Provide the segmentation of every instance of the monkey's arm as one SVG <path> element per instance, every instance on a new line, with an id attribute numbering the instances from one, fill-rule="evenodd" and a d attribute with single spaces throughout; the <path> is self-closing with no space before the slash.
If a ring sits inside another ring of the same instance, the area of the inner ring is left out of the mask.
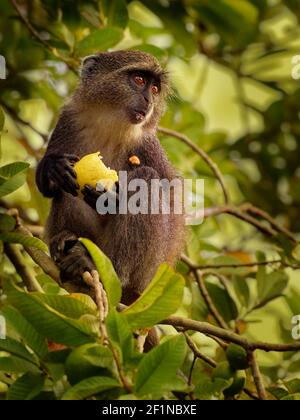
<path id="1" fill-rule="evenodd" d="M 77 190 L 79 187 L 76 181 L 76 175 L 72 166 L 80 158 L 75 154 L 69 154 L 65 152 L 69 150 L 76 151 L 76 136 L 74 132 L 71 119 L 67 112 L 63 112 L 60 117 L 56 127 L 50 139 L 48 147 L 45 155 L 38 165 L 36 173 L 36 183 L 41 193 L 45 196 L 51 198 L 64 191 L 75 196 L 77 195 Z"/>
<path id="2" fill-rule="evenodd" d="M 36 183 L 41 193 L 46 197 L 51 198 L 57 195 L 60 191 L 64 191 L 77 197 L 77 190 L 79 186 L 76 180 L 76 174 L 72 166 L 79 159 L 76 155 L 62 154 L 64 155 L 49 154 L 42 159 L 37 168 L 36 175 Z"/>

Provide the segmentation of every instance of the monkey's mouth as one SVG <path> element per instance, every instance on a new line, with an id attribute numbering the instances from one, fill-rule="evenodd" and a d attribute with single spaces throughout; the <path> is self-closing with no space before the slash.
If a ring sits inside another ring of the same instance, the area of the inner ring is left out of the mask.
<path id="1" fill-rule="evenodd" d="M 146 117 L 146 112 L 141 110 L 134 110 L 133 115 L 135 124 L 136 123 L 140 123 L 144 121 Z"/>

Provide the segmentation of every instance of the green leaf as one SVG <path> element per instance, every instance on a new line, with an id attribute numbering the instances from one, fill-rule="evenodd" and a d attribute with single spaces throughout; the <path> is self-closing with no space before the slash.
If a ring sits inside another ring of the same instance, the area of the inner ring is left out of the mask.
<path id="1" fill-rule="evenodd" d="M 85 307 L 87 312 L 92 314 L 96 314 L 98 313 L 98 309 L 96 304 L 92 298 L 88 295 L 79 293 L 71 293 L 69 296 L 74 299 L 76 299 L 80 301 L 84 306 Z"/>
<path id="2" fill-rule="evenodd" d="M 6 214 L 0 214 L 0 231 L 3 232 L 8 232 L 14 229 L 16 224 L 16 222 L 15 218 Z"/>
<path id="3" fill-rule="evenodd" d="M 7 400 L 31 400 L 37 396 L 42 390 L 44 385 L 45 378 L 41 375 L 35 375 L 31 373 L 26 373 L 21 377 L 16 380 L 9 389 L 7 396 Z"/>
<path id="4" fill-rule="evenodd" d="M 8 243 L 14 243 L 21 244 L 24 246 L 29 247 L 33 247 L 45 252 L 48 252 L 48 248 L 46 244 L 41 240 L 37 238 L 21 234 L 22 233 L 8 232 L 6 233 L 1 233 L 0 236 L 0 240 L 1 240 Z"/>
<path id="5" fill-rule="evenodd" d="M 23 172 L 29 168 L 29 163 L 20 161 L 21 162 L 14 162 L 0 167 L 0 174 L 1 178 L 3 178 L 7 180 L 22 172 Z"/>
<path id="6" fill-rule="evenodd" d="M 0 351 L 4 351 L 9 353 L 14 356 L 17 356 L 34 364 L 36 364 L 36 361 L 32 354 L 28 352 L 28 350 L 19 342 L 9 337 L 5 337 L 7 338 L 3 340 L 0 340 Z"/>
<path id="7" fill-rule="evenodd" d="M 132 334 L 126 318 L 122 313 L 118 313 L 115 309 L 111 311 L 106 319 L 106 325 L 108 334 L 110 338 L 115 344 L 119 346 L 123 362 L 125 363 L 131 360 L 133 355 L 133 338 Z"/>
<path id="8" fill-rule="evenodd" d="M 16 162 L 4 166 L 0 168 L 0 198 L 13 192 L 19 188 L 25 183 L 26 179 L 26 175 L 25 171 L 29 168 L 29 164 L 25 162 Z"/>
<path id="9" fill-rule="evenodd" d="M 293 315 L 294 314 L 300 314 L 300 295 L 299 290 L 294 287 L 292 287 L 289 291 L 289 292 L 288 296 L 285 296 L 285 299 Z"/>
<path id="10" fill-rule="evenodd" d="M 247 281 L 247 279 L 243 277 L 236 276 L 232 279 L 232 283 L 236 294 L 240 302 L 244 307 L 248 308 L 250 301 L 250 290 Z"/>
<path id="11" fill-rule="evenodd" d="M 127 24 L 128 20 L 128 14 L 126 0 L 115 0 L 113 1 L 109 0 L 105 0 L 101 2 L 105 13 L 105 15 L 107 18 L 107 22 L 108 26 L 113 26 L 123 28 L 125 28 Z"/>
<path id="12" fill-rule="evenodd" d="M 10 306 L 6 305 L 2 310 L 2 314 L 3 314 L 7 322 L 14 330 L 34 352 L 37 355 L 41 358 L 45 357 L 48 352 L 47 342 L 43 336 L 37 332 L 37 331 L 23 316 L 19 311 L 14 308 Z"/>
<path id="13" fill-rule="evenodd" d="M 225 289 L 215 284 L 206 281 L 205 284 L 209 294 L 212 300 L 220 314 L 226 322 L 236 319 L 238 315 L 237 307 L 234 301 Z"/>
<path id="14" fill-rule="evenodd" d="M 272 387 L 267 388 L 267 391 L 273 395 L 277 400 L 280 400 L 285 397 L 289 395 L 287 391 L 284 388 L 272 386 Z"/>
<path id="15" fill-rule="evenodd" d="M 289 381 L 285 381 L 284 384 L 287 388 L 289 392 L 289 393 L 293 394 L 300 393 L 300 379 L 296 378 Z"/>
<path id="16" fill-rule="evenodd" d="M 120 387 L 120 385 L 115 379 L 108 377 L 93 377 L 84 380 L 72 387 L 62 396 L 62 400 L 83 400 L 92 396 L 108 390 Z"/>
<path id="17" fill-rule="evenodd" d="M 184 360 L 186 353 L 186 343 L 184 337 L 181 335 L 177 335 L 169 339 L 159 346 L 153 349 L 148 353 L 144 357 L 139 364 L 135 384 L 135 393 L 139 396 L 146 396 L 150 395 L 154 398 L 162 396 L 164 392 L 172 390 L 174 382 L 176 382 L 176 375 L 177 371 L 181 366 Z"/>
<path id="18" fill-rule="evenodd" d="M 292 394 L 282 398 L 281 401 L 288 400 L 295 400 L 293 401 L 297 400 L 300 401 L 300 393 L 294 393 L 296 394 Z"/>
<path id="19" fill-rule="evenodd" d="M 266 273 L 266 271 L 259 269 L 257 276 L 257 303 L 254 308 L 259 308 L 265 305 L 265 304 L 278 297 L 281 296 L 286 287 L 288 283 L 289 278 L 287 274 L 282 271 L 278 271 L 270 273 Z"/>
<path id="20" fill-rule="evenodd" d="M 0 371 L 3 371 L 9 373 L 24 373 L 28 372 L 35 373 L 39 373 L 39 371 L 38 367 L 31 363 L 25 360 L 15 356 L 3 356 L 5 357 L 0 357 Z"/>
<path id="21" fill-rule="evenodd" d="M 36 279 L 38 283 L 39 283 L 43 290 L 46 294 L 58 294 L 64 289 L 61 289 L 58 283 L 48 275 L 44 273 L 42 273 L 37 275 L 36 274 Z"/>
<path id="22" fill-rule="evenodd" d="M 294 258 L 296 259 L 294 260 L 300 261 L 300 243 L 296 245 L 292 252 L 293 259 Z"/>
<path id="23" fill-rule="evenodd" d="M 68 378 L 71 384 L 75 384 L 87 378 L 97 376 L 104 376 L 109 374 L 108 369 L 113 371 L 114 365 L 114 361 L 111 350 L 109 348 L 99 344 L 93 343 L 95 344 L 87 344 L 74 349 L 67 359 L 65 367 Z"/>
<path id="24" fill-rule="evenodd" d="M 197 381 L 194 392 L 196 398 L 203 400 L 208 400 L 214 397 L 220 398 L 221 394 L 225 389 L 229 387 L 232 382 L 232 379 L 228 380 L 229 379 L 216 378 L 213 380 L 207 375 L 202 374 Z"/>
<path id="25" fill-rule="evenodd" d="M 110 308 L 116 306 L 120 301 L 122 292 L 121 289 L 121 284 L 119 279 L 109 258 L 94 244 L 89 239 L 81 238 L 80 240 L 87 249 L 91 256 L 95 264 L 100 277 L 102 283 L 106 292 Z"/>
<path id="26" fill-rule="evenodd" d="M 97 311 L 92 309 L 81 301 L 68 295 L 63 296 L 50 294 L 34 293 L 32 295 L 38 298 L 42 302 L 69 318 L 78 319 L 82 316 L 88 314 L 96 315 Z"/>
<path id="27" fill-rule="evenodd" d="M 94 30 L 93 32 L 76 45 L 77 55 L 85 55 L 94 53 L 100 51 L 104 51 L 114 46 L 122 40 L 123 36 L 123 31 L 118 28 L 106 27 L 108 28 Z"/>
<path id="28" fill-rule="evenodd" d="M 81 345 L 94 341 L 94 333 L 83 323 L 79 321 L 71 319 L 58 312 L 45 303 L 41 302 L 38 297 L 33 294 L 26 293 L 22 291 L 16 286 L 5 281 L 4 290 L 8 297 L 8 301 L 19 310 L 24 317 L 28 320 L 39 333 L 45 337 L 58 343 L 73 346 Z"/>
<path id="29" fill-rule="evenodd" d="M 200 2 L 194 2 L 193 7 L 199 14 L 199 20 L 206 25 L 213 31 L 215 31 L 223 37 L 226 42 L 231 44 L 236 47 L 242 46 L 251 41 L 254 37 L 258 28 L 258 9 L 247 0 L 216 0 L 212 1 L 208 0 L 203 0 Z M 240 36 L 236 36 L 237 32 Z"/>
<path id="30" fill-rule="evenodd" d="M 155 276 L 139 298 L 122 313 L 127 316 L 127 319 L 132 329 L 144 328 L 152 326 L 175 312 L 181 304 L 185 282 L 184 278 L 179 274 L 175 273 L 173 269 L 167 264 L 162 264 L 159 268 Z"/>

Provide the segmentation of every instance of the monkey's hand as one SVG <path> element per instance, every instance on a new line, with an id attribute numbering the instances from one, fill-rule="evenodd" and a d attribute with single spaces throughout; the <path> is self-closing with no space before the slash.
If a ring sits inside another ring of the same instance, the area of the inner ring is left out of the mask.
<path id="1" fill-rule="evenodd" d="M 79 186 L 76 179 L 76 174 L 73 165 L 79 160 L 78 156 L 70 154 L 56 155 L 52 154 L 45 157 L 44 170 L 48 177 L 49 185 L 50 189 L 58 191 L 63 191 L 71 194 L 74 196 L 78 195 Z"/>
<path id="2" fill-rule="evenodd" d="M 105 199 L 103 204 L 107 207 L 108 201 L 109 200 L 115 200 L 116 205 L 118 204 L 119 198 L 119 187 L 117 182 L 116 186 L 116 190 L 114 191 L 108 191 L 104 190 L 102 191 L 98 191 L 90 186 L 89 185 L 85 185 L 85 186 L 81 192 L 82 192 L 84 199 L 85 202 L 91 207 L 95 210 L 97 210 L 96 205 L 97 205 L 97 201 L 104 193 L 105 195 Z"/>

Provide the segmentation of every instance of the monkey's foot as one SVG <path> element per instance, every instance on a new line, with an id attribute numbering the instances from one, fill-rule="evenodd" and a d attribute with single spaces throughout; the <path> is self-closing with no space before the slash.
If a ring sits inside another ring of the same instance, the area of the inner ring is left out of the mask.
<path id="1" fill-rule="evenodd" d="M 68 250 L 66 255 L 65 255 L 59 260 L 57 262 L 61 272 L 61 278 L 63 282 L 68 281 L 72 281 L 78 283 L 82 283 L 82 276 L 86 271 L 91 272 L 95 270 L 95 266 L 88 253 L 85 247 L 78 241 Z"/>
<path id="2" fill-rule="evenodd" d="M 72 232 L 65 230 L 64 230 L 52 238 L 50 246 L 50 252 L 52 257 L 55 262 L 59 263 L 68 253 L 71 248 L 78 243 L 78 237 Z"/>

